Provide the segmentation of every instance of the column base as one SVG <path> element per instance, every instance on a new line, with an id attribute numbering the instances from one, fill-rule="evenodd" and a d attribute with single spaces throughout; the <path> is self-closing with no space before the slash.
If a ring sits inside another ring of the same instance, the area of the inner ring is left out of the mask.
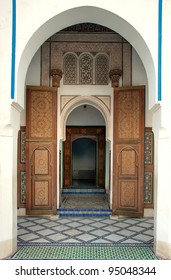
<path id="1" fill-rule="evenodd" d="M 166 260 L 170 260 L 171 258 L 171 244 L 161 241 L 156 241 L 155 244 L 154 248 L 155 250 L 155 254 L 162 259 Z"/>
<path id="2" fill-rule="evenodd" d="M 8 257 L 12 254 L 17 250 L 17 242 L 16 238 L 14 239 L 7 240 L 3 241 L 0 241 L 0 259 L 4 259 Z"/>

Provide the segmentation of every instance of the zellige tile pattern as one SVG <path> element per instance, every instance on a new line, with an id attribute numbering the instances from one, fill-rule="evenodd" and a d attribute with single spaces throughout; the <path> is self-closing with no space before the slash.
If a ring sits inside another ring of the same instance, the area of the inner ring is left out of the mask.
<path id="1" fill-rule="evenodd" d="M 153 218 L 134 218 L 130 219 L 122 218 L 118 218 L 114 219 L 101 217 L 102 218 L 92 217 L 70 217 L 64 218 L 56 216 L 38 217 L 27 217 L 18 217 L 18 244 L 31 243 L 54 242 L 65 243 L 69 242 L 76 243 L 112 243 L 110 244 L 117 243 L 140 243 L 138 244 L 144 243 L 153 244 Z"/>

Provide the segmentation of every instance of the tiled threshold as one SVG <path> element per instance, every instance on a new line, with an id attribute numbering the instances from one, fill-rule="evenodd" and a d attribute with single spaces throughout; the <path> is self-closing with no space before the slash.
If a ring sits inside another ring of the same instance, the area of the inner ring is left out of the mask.
<path id="1" fill-rule="evenodd" d="M 112 211 L 111 209 L 83 209 L 75 208 L 77 209 L 64 208 L 61 208 L 57 209 L 57 214 L 61 217 L 109 217 L 111 215 Z"/>

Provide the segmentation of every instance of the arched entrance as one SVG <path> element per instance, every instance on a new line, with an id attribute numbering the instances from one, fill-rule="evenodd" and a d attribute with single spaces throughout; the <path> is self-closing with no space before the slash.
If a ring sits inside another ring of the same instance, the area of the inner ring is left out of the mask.
<path id="1" fill-rule="evenodd" d="M 109 187 L 110 170 L 105 167 L 111 165 L 109 162 L 109 156 L 108 152 L 109 148 L 109 143 L 106 142 L 106 125 L 105 120 L 101 112 L 96 108 L 99 104 L 97 102 L 93 104 L 92 99 L 87 97 L 87 102 L 85 102 L 85 98 L 79 98 L 79 103 L 84 101 L 83 105 L 78 105 L 76 101 L 74 108 L 67 117 L 65 129 L 66 131 L 66 135 L 63 147 L 63 172 L 62 194 L 61 208 L 66 207 L 66 199 L 68 200 L 68 208 L 91 208 L 95 209 L 104 207 L 109 209 L 109 199 L 107 204 L 110 185 Z M 81 200 L 77 198 L 81 195 Z M 91 99 L 91 105 L 89 104 Z M 65 203 L 62 203 L 64 199 Z M 70 111 L 69 105 L 68 108 Z"/>

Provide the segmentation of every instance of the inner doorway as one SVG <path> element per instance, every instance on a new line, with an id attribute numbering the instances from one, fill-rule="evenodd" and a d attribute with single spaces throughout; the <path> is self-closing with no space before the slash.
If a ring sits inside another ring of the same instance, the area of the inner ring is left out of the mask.
<path id="1" fill-rule="evenodd" d="M 93 186 L 101 187 L 105 188 L 105 126 L 89 126 L 83 127 L 77 126 L 71 127 L 73 126 L 66 126 L 66 140 L 64 143 L 64 187 L 68 188 L 73 187 L 73 182 L 74 184 L 77 179 L 77 183 L 82 181 L 87 183 L 91 181 L 93 182 Z"/>
<path id="2" fill-rule="evenodd" d="M 92 209 L 105 209 L 109 209 L 109 204 L 105 188 L 106 182 L 105 166 L 106 158 L 106 126 L 104 118 L 100 111 L 91 105 L 83 104 L 73 110 L 68 117 L 66 125 L 66 139 L 63 145 L 63 178 L 62 199 L 62 203 L 59 211 L 63 211 L 67 208 L 74 210 L 79 209 L 86 211 Z"/>
<path id="3" fill-rule="evenodd" d="M 81 136 L 77 135 L 79 136 L 73 136 L 72 143 L 72 185 L 77 187 L 91 187 L 89 186 L 95 187 L 97 184 L 97 170 L 96 168 L 97 164 L 97 155 L 96 151 L 97 147 L 96 142 L 97 144 L 97 137 L 95 136 Z"/>

